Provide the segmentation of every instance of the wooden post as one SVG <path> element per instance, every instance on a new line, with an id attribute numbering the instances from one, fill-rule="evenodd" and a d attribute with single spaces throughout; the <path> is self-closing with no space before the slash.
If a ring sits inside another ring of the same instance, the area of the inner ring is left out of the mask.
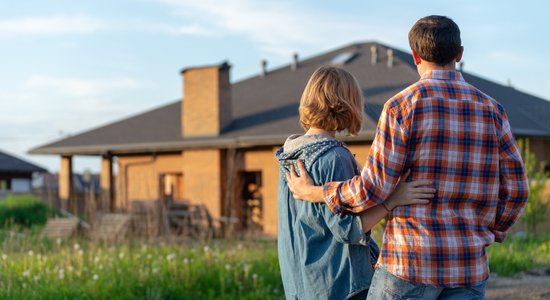
<path id="1" fill-rule="evenodd" d="M 67 203 L 67 210 L 72 213 L 76 215 L 76 200 L 73 193 L 73 179 L 72 160 L 72 156 L 62 156 L 59 174 L 59 197 L 61 201 Z"/>
<path id="2" fill-rule="evenodd" d="M 102 158 L 101 168 L 100 183 L 102 203 L 108 203 L 108 208 L 110 212 L 114 212 L 116 210 L 116 206 L 114 194 L 113 166 L 112 157 L 111 155 L 104 155 Z"/>

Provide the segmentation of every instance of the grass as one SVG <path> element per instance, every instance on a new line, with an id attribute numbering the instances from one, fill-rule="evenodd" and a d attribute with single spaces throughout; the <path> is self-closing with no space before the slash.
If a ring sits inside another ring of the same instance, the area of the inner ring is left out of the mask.
<path id="1" fill-rule="evenodd" d="M 511 276 L 519 272 L 531 270 L 537 268 L 550 268 L 550 233 L 535 237 L 508 237 L 503 244 L 494 244 L 487 248 L 489 259 L 491 273 L 495 273 L 501 276 Z"/>
<path id="2" fill-rule="evenodd" d="M 114 246 L 76 241 L 67 242 L 63 241 L 27 241 L 23 239 L 15 242 L 20 247 L 17 251 L 12 237 L 12 245 L 7 245 L 4 239 L 4 250 L 0 258 L 0 299 L 280 299 L 284 298 L 278 265 L 276 247 L 274 241 L 237 242 L 233 243 L 219 242 L 209 244 L 177 245 L 162 244 L 157 245 L 130 243 Z"/>

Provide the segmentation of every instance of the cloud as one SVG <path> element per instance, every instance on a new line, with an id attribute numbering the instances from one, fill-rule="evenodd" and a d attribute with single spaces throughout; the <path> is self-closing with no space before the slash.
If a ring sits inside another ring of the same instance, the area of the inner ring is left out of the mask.
<path id="1" fill-rule="evenodd" d="M 297 7 L 294 2 L 288 1 L 259 2 L 248 0 L 239 0 L 223 2 L 211 0 L 196 1 L 192 0 L 156 0 L 166 5 L 177 15 L 211 32 L 242 35 L 253 42 L 260 50 L 266 53 L 285 57 L 297 49 L 314 49 L 318 51 L 318 47 L 327 47 L 356 40 L 363 40 L 368 37 L 372 38 L 374 33 L 379 37 L 395 36 L 390 30 L 373 30 L 368 20 L 351 20 L 345 16 L 316 11 L 312 7 L 304 8 Z"/>
<path id="2" fill-rule="evenodd" d="M 83 16 L 75 16 L 71 17 L 61 16 L 50 16 L 46 17 L 29 17 L 17 19 L 5 20 L 0 20 L 0 36 L 15 37 L 25 35 L 53 35 L 72 34 L 93 33 L 104 27 L 104 23 L 100 20 Z"/>
<path id="3" fill-rule="evenodd" d="M 69 96 L 88 96 L 95 95 L 117 89 L 133 89 L 151 85 L 151 83 L 125 77 L 121 77 L 103 80 L 95 80 L 72 78 L 55 77 L 42 75 L 33 75 L 21 86 L 25 89 L 49 89 L 63 93 Z"/>

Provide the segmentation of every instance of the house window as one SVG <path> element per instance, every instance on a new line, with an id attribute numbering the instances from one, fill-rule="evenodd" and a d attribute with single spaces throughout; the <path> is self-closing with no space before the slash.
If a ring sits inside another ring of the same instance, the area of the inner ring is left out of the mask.
<path id="1" fill-rule="evenodd" d="M 159 179 L 160 181 L 159 187 L 160 189 L 160 196 L 161 200 L 171 202 L 175 200 L 183 200 L 184 196 L 183 189 L 183 175 L 180 173 L 164 173 L 166 174 L 161 174 Z"/>

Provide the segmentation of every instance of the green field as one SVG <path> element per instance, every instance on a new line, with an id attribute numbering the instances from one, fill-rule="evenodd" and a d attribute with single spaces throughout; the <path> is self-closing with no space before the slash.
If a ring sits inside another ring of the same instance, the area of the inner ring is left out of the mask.
<path id="1" fill-rule="evenodd" d="M 131 242 L 115 245 L 93 243 L 82 240 L 63 241 L 40 240 L 32 230 L 19 233 L 5 230 L 0 232 L 2 244 L 0 255 L 0 299 L 280 299 L 284 298 L 277 258 L 276 242 L 260 240 L 232 241 L 212 241 L 207 244 L 189 242 L 177 244 Z M 539 267 L 550 267 L 550 234 L 541 237 L 524 239 L 510 237 L 503 245 L 495 244 L 488 248 L 492 272 L 507 276 L 523 271 Z"/>
<path id="2" fill-rule="evenodd" d="M 88 243 L 81 241 L 55 241 L 51 242 L 24 240 L 9 238 L 4 240 L 4 250 L 0 255 L 0 299 L 279 299 L 284 298 L 277 258 L 276 245 L 273 241 L 221 242 L 213 242 L 208 245 L 194 244 L 188 245 L 131 243 L 115 246 Z"/>

